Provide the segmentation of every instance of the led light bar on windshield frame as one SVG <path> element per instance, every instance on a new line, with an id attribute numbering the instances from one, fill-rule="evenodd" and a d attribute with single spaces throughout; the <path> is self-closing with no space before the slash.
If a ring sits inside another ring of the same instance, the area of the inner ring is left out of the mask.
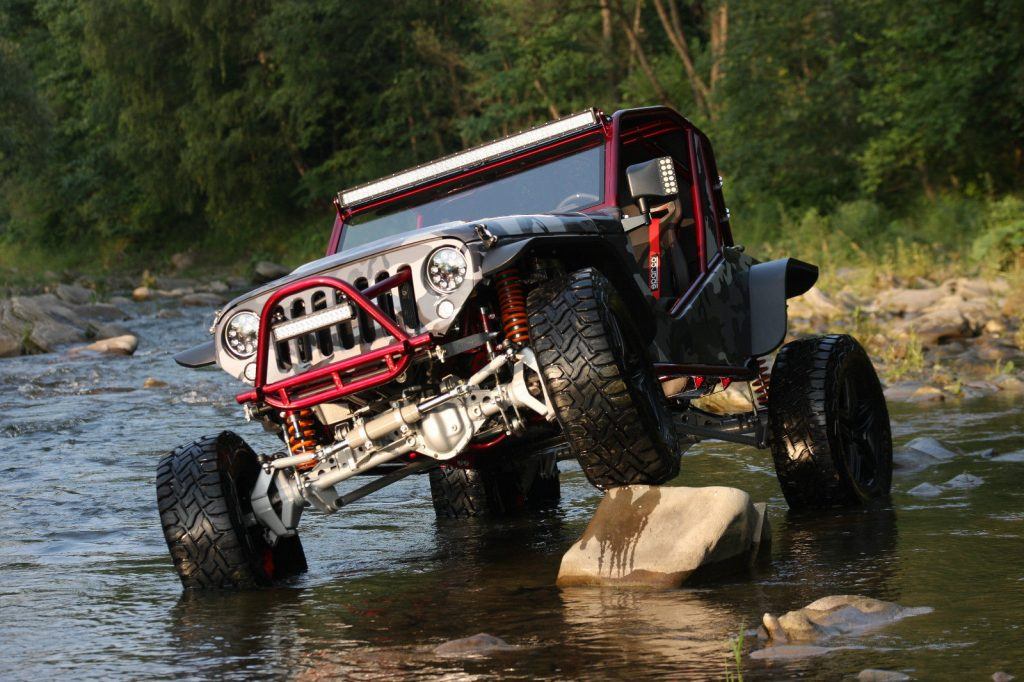
<path id="1" fill-rule="evenodd" d="M 352 206 L 431 180 L 438 179 L 458 171 L 465 170 L 483 163 L 582 131 L 601 122 L 597 110 L 590 109 L 472 149 L 451 155 L 411 169 L 340 193 L 339 198 L 342 206 Z"/>

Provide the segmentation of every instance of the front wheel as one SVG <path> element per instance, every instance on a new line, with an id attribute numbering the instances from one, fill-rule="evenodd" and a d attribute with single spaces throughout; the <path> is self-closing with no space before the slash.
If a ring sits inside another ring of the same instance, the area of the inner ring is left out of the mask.
<path id="1" fill-rule="evenodd" d="M 161 524 L 174 565 L 185 588 L 249 588 L 268 585 L 306 570 L 306 561 L 299 537 L 281 538 L 273 547 L 266 541 L 261 527 L 252 516 L 250 496 L 260 470 L 256 455 L 240 437 L 228 430 L 217 435 L 201 438 L 164 456 L 158 464 L 156 486 Z"/>
<path id="2" fill-rule="evenodd" d="M 661 484 L 678 475 L 679 455 L 662 390 L 653 374 L 644 343 L 626 311 L 624 302 L 602 274 L 590 267 L 540 285 L 528 294 L 530 337 L 566 441 L 591 484 L 602 490 L 635 484 Z"/>
<path id="3" fill-rule="evenodd" d="M 771 373 L 768 410 L 773 458 L 782 490 L 791 509 L 816 509 L 857 505 L 889 495 L 892 474 L 892 448 L 889 416 L 881 385 L 870 359 L 858 342 L 848 335 L 829 335 L 802 339 L 787 344 L 780 350 Z"/>

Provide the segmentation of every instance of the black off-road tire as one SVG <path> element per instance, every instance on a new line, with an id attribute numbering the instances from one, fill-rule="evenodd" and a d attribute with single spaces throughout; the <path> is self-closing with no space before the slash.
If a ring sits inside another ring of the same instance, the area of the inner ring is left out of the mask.
<path id="1" fill-rule="evenodd" d="M 429 472 L 432 501 L 438 518 L 465 518 L 506 516 L 532 509 L 548 508 L 557 504 L 560 497 L 559 475 L 555 458 L 549 454 L 539 456 L 513 459 L 503 457 L 501 451 L 474 458 L 471 466 L 444 465 Z"/>
<path id="2" fill-rule="evenodd" d="M 549 282 L 529 292 L 527 303 L 531 344 L 537 357 L 567 443 L 591 483 L 600 490 L 633 484 L 661 484 L 675 477 L 679 469 L 679 455 L 675 448 L 673 431 L 662 393 L 645 352 L 645 347 L 609 280 L 592 267 Z"/>
<path id="3" fill-rule="evenodd" d="M 241 438 L 232 432 L 225 431 L 215 436 L 208 436 L 176 449 L 162 458 L 158 464 L 156 481 L 158 506 L 162 527 L 174 565 L 185 588 L 249 588 L 271 585 L 276 581 L 306 571 L 307 565 L 299 537 L 281 538 L 273 548 L 268 544 L 258 523 L 245 524 L 252 511 L 249 496 L 259 472 L 259 464 L 255 454 Z"/>
<path id="4" fill-rule="evenodd" d="M 858 342 L 848 335 L 829 335 L 802 339 L 787 344 L 780 350 L 771 373 L 768 410 L 773 460 L 784 496 L 792 510 L 818 509 L 859 505 L 889 495 L 892 473 L 892 447 L 889 417 L 881 385 L 870 359 Z"/>

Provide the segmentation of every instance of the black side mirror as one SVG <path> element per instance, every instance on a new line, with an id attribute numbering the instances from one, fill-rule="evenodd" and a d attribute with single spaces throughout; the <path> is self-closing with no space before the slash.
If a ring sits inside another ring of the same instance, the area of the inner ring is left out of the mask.
<path id="1" fill-rule="evenodd" d="M 649 218 L 648 199 L 664 199 L 676 196 L 679 192 L 678 181 L 672 157 L 666 156 L 629 166 L 626 170 L 626 175 L 631 197 L 637 200 L 641 213 L 637 220 L 629 219 L 630 225 L 623 225 L 628 230 L 638 226 L 648 224 Z"/>

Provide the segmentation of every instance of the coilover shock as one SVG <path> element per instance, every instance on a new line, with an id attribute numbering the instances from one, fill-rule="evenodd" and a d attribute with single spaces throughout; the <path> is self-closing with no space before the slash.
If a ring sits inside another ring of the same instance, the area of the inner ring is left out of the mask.
<path id="1" fill-rule="evenodd" d="M 289 449 L 293 456 L 313 452 L 318 445 L 317 436 L 316 419 L 310 407 L 298 410 L 283 413 Z M 315 466 L 317 460 L 312 460 L 295 466 L 299 470 L 306 470 Z"/>
<path id="2" fill-rule="evenodd" d="M 522 345 L 529 342 L 529 333 L 525 290 L 517 268 L 511 267 L 500 272 L 495 275 L 495 283 L 502 326 L 506 339 L 510 344 Z"/>
<path id="3" fill-rule="evenodd" d="M 766 406 L 768 402 L 769 380 L 769 373 L 766 358 L 760 356 L 757 360 L 758 377 L 752 381 L 750 385 L 756 396 L 757 403 L 762 406 Z"/>

